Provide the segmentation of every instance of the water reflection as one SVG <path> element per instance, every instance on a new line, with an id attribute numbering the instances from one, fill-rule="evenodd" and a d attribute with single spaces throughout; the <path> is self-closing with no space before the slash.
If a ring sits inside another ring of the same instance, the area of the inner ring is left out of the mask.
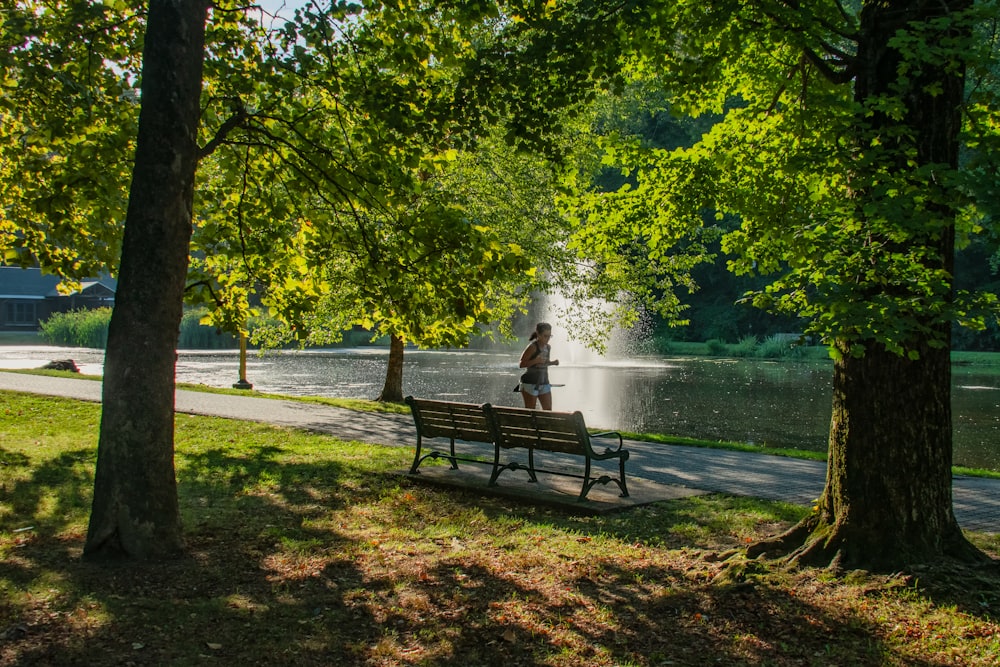
<path id="1" fill-rule="evenodd" d="M 553 390 L 556 410 L 581 410 L 590 426 L 641 432 L 657 432 L 698 438 L 744 441 L 767 447 L 789 446 L 825 451 L 830 415 L 832 369 L 829 363 L 782 363 L 754 360 L 725 360 L 706 358 L 641 357 L 618 361 L 596 358 L 577 360 L 563 356 L 560 365 L 550 371 L 552 382 L 564 385 Z M 258 391 L 294 395 L 373 398 L 382 390 L 388 351 L 380 348 L 358 348 L 346 350 L 316 350 L 249 355 L 246 376 Z M 520 395 L 512 391 L 520 373 L 516 367 L 519 351 L 406 351 L 403 393 L 454 400 L 519 406 Z M 968 367 L 956 367 L 953 388 L 955 464 L 1000 469 L 997 441 L 1000 430 L 1000 376 Z M 227 388 L 239 378 L 238 354 L 234 351 L 180 351 L 177 368 L 178 381 Z M 85 373 L 101 374 L 103 359 L 102 351 L 45 347 L 0 347 L 0 368 L 36 367 L 56 358 L 74 358 Z"/>

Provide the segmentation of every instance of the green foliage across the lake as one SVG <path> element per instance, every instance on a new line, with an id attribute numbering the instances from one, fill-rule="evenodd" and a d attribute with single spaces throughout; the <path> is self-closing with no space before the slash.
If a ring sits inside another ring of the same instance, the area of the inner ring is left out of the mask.
<path id="1" fill-rule="evenodd" d="M 652 351 L 664 354 L 683 354 L 790 359 L 804 358 L 808 359 L 825 358 L 828 354 L 825 347 L 804 345 L 795 335 L 773 335 L 761 341 L 754 336 L 745 336 L 736 343 L 727 343 L 716 338 L 703 343 L 682 341 L 658 337 L 645 342 L 644 346 Z M 88 310 L 79 310 L 55 314 L 41 323 L 41 336 L 45 342 L 54 345 L 103 349 L 107 340 L 107 332 L 111 314 L 110 307 Z M 185 311 L 181 324 L 178 348 L 183 349 L 231 349 L 238 346 L 238 340 L 232 335 L 203 322 L 208 312 L 206 308 L 193 308 Z M 372 344 L 372 333 L 365 331 L 345 331 L 337 343 L 326 342 L 324 346 L 355 346 Z M 250 323 L 251 332 L 257 326 L 268 326 L 264 318 L 255 318 Z M 388 344 L 384 338 L 375 343 Z"/>
<path id="2" fill-rule="evenodd" d="M 679 354 L 683 355 L 768 359 L 791 361 L 798 360 L 824 360 L 830 358 L 829 349 L 821 345 L 807 345 L 794 336 L 772 335 L 762 341 L 753 336 L 745 336 L 735 343 L 728 343 L 719 339 L 711 339 L 703 342 L 660 339 L 653 341 L 651 346 L 657 353 L 665 355 Z"/>
<path id="3" fill-rule="evenodd" d="M 106 346 L 111 314 L 111 308 L 84 309 L 54 314 L 40 324 L 41 335 L 45 342 L 54 345 L 102 349 Z M 193 309 L 186 311 L 181 323 L 178 347 L 184 349 L 208 349 L 231 348 L 237 346 L 238 342 L 231 334 L 220 332 L 213 326 L 201 324 L 200 320 L 205 316 L 204 309 Z"/>
<path id="4" fill-rule="evenodd" d="M 239 341 L 233 334 L 221 331 L 211 325 L 201 323 L 207 312 L 203 307 L 185 310 L 181 321 L 178 348 L 185 349 L 213 349 L 238 347 Z"/>
<path id="5" fill-rule="evenodd" d="M 40 324 L 40 335 L 44 342 L 54 345 L 104 349 L 111 316 L 111 308 L 86 309 L 54 314 Z M 232 349 L 238 347 L 239 341 L 234 335 L 217 329 L 213 324 L 204 323 L 209 311 L 203 307 L 186 309 L 180 325 L 178 349 Z M 362 346 L 374 344 L 387 344 L 387 340 L 383 338 L 373 341 L 371 332 L 359 330 L 344 331 L 338 343 L 327 343 L 327 346 Z M 0 343 L 15 344 L 26 344 L 31 341 L 21 333 L 16 336 L 7 335 L 6 339 L 0 339 Z M 264 318 L 253 318 L 249 323 L 250 328 L 268 326 L 269 322 Z"/>

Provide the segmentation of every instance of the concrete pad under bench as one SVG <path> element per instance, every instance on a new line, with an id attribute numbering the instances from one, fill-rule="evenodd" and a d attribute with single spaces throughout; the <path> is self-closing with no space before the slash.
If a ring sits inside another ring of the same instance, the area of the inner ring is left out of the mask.
<path id="1" fill-rule="evenodd" d="M 598 515 L 635 508 L 657 502 L 707 494 L 707 491 L 676 485 L 667 485 L 632 476 L 628 478 L 629 497 L 620 497 L 618 486 L 598 484 L 593 487 L 585 500 L 579 501 L 580 483 L 578 479 L 553 475 L 543 475 L 536 483 L 529 482 L 524 471 L 502 477 L 496 486 L 489 486 L 491 471 L 488 465 L 463 465 L 460 470 L 455 470 L 446 465 L 427 465 L 420 467 L 418 474 L 410 474 L 408 470 L 398 472 L 404 477 L 415 482 L 465 490 L 485 495 L 514 499 L 532 504 L 546 505 L 585 515 Z"/>

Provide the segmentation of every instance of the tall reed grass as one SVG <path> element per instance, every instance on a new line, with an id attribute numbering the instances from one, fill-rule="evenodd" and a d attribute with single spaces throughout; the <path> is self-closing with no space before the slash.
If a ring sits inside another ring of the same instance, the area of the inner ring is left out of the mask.
<path id="1" fill-rule="evenodd" d="M 792 343 L 785 337 L 773 335 L 768 337 L 758 345 L 757 355 L 764 358 L 781 358 L 791 356 L 795 349 Z"/>
<path id="2" fill-rule="evenodd" d="M 237 347 L 239 343 L 238 338 L 229 333 L 218 330 L 213 326 L 201 324 L 199 320 L 207 314 L 207 308 L 192 308 L 185 311 L 181 321 L 178 348 L 183 349 L 231 349 Z"/>
<path id="3" fill-rule="evenodd" d="M 673 344 L 677 348 L 674 352 L 698 355 L 705 354 L 709 356 L 764 359 L 829 360 L 828 350 L 825 346 L 810 344 L 803 341 L 800 337 L 788 334 L 774 334 L 762 340 L 752 335 L 746 335 L 736 343 L 727 343 L 720 339 L 712 339 L 705 342 L 702 349 L 698 343 Z"/>
<path id="4" fill-rule="evenodd" d="M 759 341 L 757 337 L 753 335 L 745 335 L 734 345 L 730 346 L 730 353 L 734 356 L 747 358 L 757 356 L 759 345 Z"/>
<path id="5" fill-rule="evenodd" d="M 71 347 L 82 347 L 100 349 L 106 348 L 111 313 L 111 309 L 106 307 L 88 310 L 83 309 L 54 314 L 40 324 L 41 336 L 44 341 L 50 344 Z M 200 324 L 200 320 L 207 312 L 202 308 L 185 310 L 180 327 L 178 347 L 182 349 L 230 349 L 238 346 L 238 339 L 231 334 L 220 332 L 211 326 Z"/>
<path id="6" fill-rule="evenodd" d="M 54 314 L 40 324 L 41 336 L 47 342 L 54 345 L 103 349 L 106 345 L 111 314 L 111 308 L 103 307 L 94 309 L 83 309 Z"/>

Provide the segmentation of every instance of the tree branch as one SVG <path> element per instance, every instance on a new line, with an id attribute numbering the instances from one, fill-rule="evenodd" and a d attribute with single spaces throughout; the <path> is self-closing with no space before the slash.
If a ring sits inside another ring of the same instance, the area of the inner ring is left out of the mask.
<path id="1" fill-rule="evenodd" d="M 200 280 L 185 286 L 184 291 L 187 292 L 199 287 L 203 287 L 207 289 L 211 298 L 215 302 L 216 306 L 221 308 L 224 302 L 222 300 L 216 293 L 211 284 L 205 280 Z"/>
<path id="2" fill-rule="evenodd" d="M 855 75 L 854 56 L 844 50 L 833 45 L 831 41 L 816 35 L 814 37 L 820 48 L 832 57 L 832 61 L 804 43 L 800 46 L 805 57 L 823 76 L 833 83 L 838 84 L 848 83 Z M 802 35 L 809 35 L 806 26 L 810 21 L 823 30 L 837 37 L 851 41 L 857 41 L 857 33 L 845 27 L 851 18 L 838 0 L 837 5 L 845 24 L 844 26 L 837 25 L 816 15 L 800 16 L 801 24 L 793 26 L 773 12 L 764 7 L 761 12 L 777 25 Z M 778 0 L 781 4 L 799 14 L 803 11 L 799 0 Z M 839 68 L 832 63 L 840 64 Z"/>
<path id="3" fill-rule="evenodd" d="M 846 60 L 842 69 L 835 68 L 827 60 L 811 49 L 803 48 L 803 55 L 820 73 L 831 82 L 837 84 L 843 84 L 848 82 L 855 76 L 855 69 L 853 59 Z"/>
<path id="4" fill-rule="evenodd" d="M 826 20 L 820 16 L 812 15 L 811 18 L 822 28 L 838 36 L 851 41 L 856 41 L 858 38 L 858 33 L 852 30 L 848 30 L 845 26 L 835 24 Z M 845 25 L 854 20 L 844 7 L 840 0 L 835 0 L 836 5 Z M 785 6 L 797 11 L 801 11 L 802 7 L 799 0 L 780 0 Z"/>
<path id="5" fill-rule="evenodd" d="M 250 117 L 242 103 L 237 102 L 234 114 L 227 119 L 220 127 L 213 138 L 203 147 L 199 150 L 198 157 L 199 161 L 211 154 L 224 142 L 229 133 L 238 127 L 242 126 Z"/>

